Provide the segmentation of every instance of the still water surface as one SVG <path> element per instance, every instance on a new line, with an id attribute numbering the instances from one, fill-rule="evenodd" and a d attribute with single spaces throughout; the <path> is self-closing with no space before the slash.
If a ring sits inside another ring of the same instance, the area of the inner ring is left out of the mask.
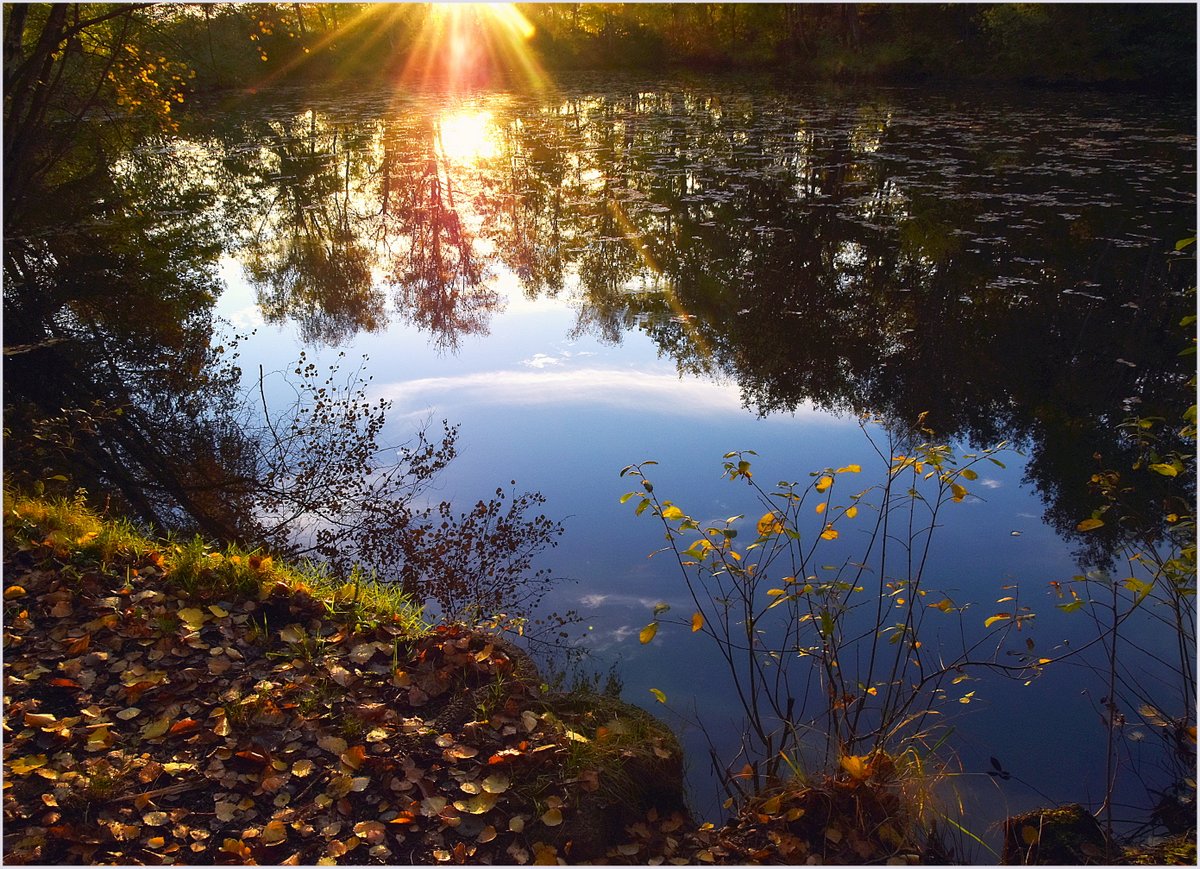
<path id="1" fill-rule="evenodd" d="M 540 563 L 562 578 L 547 606 L 578 611 L 596 670 L 617 663 L 626 698 L 664 715 L 683 732 L 697 808 L 715 820 L 720 810 L 704 733 L 656 704 L 649 688 L 663 690 L 673 711 L 702 722 L 723 759 L 737 752 L 738 714 L 720 658 L 684 624 L 692 611 L 671 556 L 646 557 L 663 544 L 661 527 L 617 500 L 634 486 L 617 472 L 628 463 L 656 459 L 655 490 L 706 522 L 754 510 L 744 485 L 721 479 L 724 452 L 755 449 L 758 480 L 807 480 L 809 471 L 862 463 L 864 488 L 881 475 L 857 416 L 869 414 L 876 437 L 925 413 L 938 436 L 968 451 L 1006 440 L 1021 450 L 981 474 L 967 500 L 944 513 L 925 583 L 972 607 L 963 619 L 974 634 L 1013 585 L 1038 615 L 1011 643 L 1049 649 L 1088 638 L 1088 624 L 1057 611 L 1050 584 L 1080 574 L 1102 547 L 1073 530 L 1091 512 L 1086 483 L 1100 455 L 1122 461 L 1114 424 L 1133 413 L 1175 417 L 1189 394 L 1179 317 L 1190 310 L 1195 265 L 1174 249 L 1195 223 L 1194 110 L 1165 100 L 1086 94 L 777 91 L 763 81 L 579 79 L 542 94 L 399 95 L 386 92 L 318 97 L 289 93 L 226 101 L 162 148 L 171 166 L 214 187 L 227 227 L 218 313 L 251 336 L 241 347 L 246 370 L 286 370 L 302 348 L 319 360 L 367 354 L 377 394 L 394 402 L 384 439 L 403 442 L 426 419 L 461 423 L 460 453 L 432 495 L 470 503 L 501 485 L 540 490 L 568 533 Z M 1000 817 L 1051 800 L 1099 803 L 1103 792 L 1102 686 L 1083 668 L 1062 668 L 1028 684 L 992 678 L 953 689 L 946 718 L 964 774 L 955 781 L 981 832 Z M 673 607 L 651 645 L 636 636 L 660 601 Z M 1003 782 L 987 774 L 994 756 L 1015 778 Z M 859 539 L 850 529 L 839 542 L 848 558 Z M 1144 804 L 1145 792 L 1130 784 L 1123 801 Z M 1147 630 L 1148 648 L 1168 645 Z"/>

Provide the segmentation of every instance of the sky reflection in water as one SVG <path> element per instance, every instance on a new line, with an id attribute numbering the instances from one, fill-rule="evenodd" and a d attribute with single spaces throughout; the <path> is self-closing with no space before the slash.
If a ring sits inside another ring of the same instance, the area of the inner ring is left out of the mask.
<path id="1" fill-rule="evenodd" d="M 633 485 L 617 475 L 622 466 L 654 458 L 655 489 L 703 522 L 755 510 L 744 485 L 721 479 L 722 454 L 755 449 L 759 480 L 805 480 L 810 471 L 860 462 L 864 489 L 882 474 L 852 411 L 870 408 L 900 421 L 930 409 L 966 450 L 1009 435 L 1035 450 L 1035 465 L 1011 453 L 972 485 L 972 497 L 944 512 L 925 586 L 975 604 L 965 617 L 976 628 L 1013 583 L 1039 615 L 1025 630 L 1044 650 L 1065 638 L 1085 639 L 1087 624 L 1056 611 L 1049 584 L 1080 572 L 1068 543 L 1054 529 L 1074 526 L 1091 457 L 1071 455 L 1111 417 L 1154 398 L 1146 383 L 1179 379 L 1162 325 L 1177 320 L 1171 277 L 1149 287 L 1135 282 L 1194 205 L 1190 127 L 1121 117 L 1098 100 L 1046 107 L 896 94 L 844 104 L 821 96 L 805 108 L 777 106 L 745 90 L 573 94 L 558 106 L 485 97 L 466 104 L 417 100 L 386 122 L 368 100 L 362 123 L 343 105 L 309 125 L 314 143 L 339 153 L 329 131 L 351 128 L 387 176 L 376 239 L 395 239 L 368 273 L 391 318 L 385 330 L 353 322 L 315 333 L 369 357 L 375 395 L 395 402 L 385 438 L 401 442 L 425 419 L 461 423 L 460 455 L 430 497 L 468 503 L 510 480 L 547 496 L 546 514 L 566 518 L 567 536 L 541 563 L 566 579 L 547 605 L 580 610 L 597 670 L 617 662 L 628 699 L 662 713 L 648 689 L 664 690 L 674 708 L 705 721 L 722 756 L 734 753 L 737 709 L 717 654 L 683 625 L 666 624 L 649 647 L 636 640 L 658 601 L 685 621 L 692 611 L 670 554 L 647 558 L 663 544 L 661 527 L 617 501 Z M 1077 750 L 1080 740 L 1099 740 L 1098 699 L 1066 668 L 1028 686 L 990 678 L 949 718 L 966 775 L 954 782 L 989 822 L 1047 799 L 1012 782 L 1001 791 L 986 773 L 990 756 L 1055 800 L 1097 799 L 1103 790 L 1103 759 Z M 240 327 L 259 326 L 243 353 L 269 370 L 284 368 L 303 347 L 320 362 L 338 351 L 305 344 L 293 324 L 300 288 L 270 284 L 270 233 L 259 237 L 257 277 L 227 258 L 218 313 Z M 683 725 L 700 810 L 715 817 L 704 736 Z M 378 195 L 348 178 L 336 222 L 376 220 Z M 306 134 L 285 107 L 272 109 L 282 145 L 298 152 Z M 437 295 L 433 309 L 408 310 L 415 285 Z M 273 325 L 264 325 L 258 306 L 268 285 L 275 289 Z M 849 526 L 830 553 L 851 556 L 856 539 Z M 347 242 L 318 221 L 305 231 Z M 1055 414 L 1084 419 L 1085 437 Z M 389 214 L 393 198 L 415 197 Z"/>

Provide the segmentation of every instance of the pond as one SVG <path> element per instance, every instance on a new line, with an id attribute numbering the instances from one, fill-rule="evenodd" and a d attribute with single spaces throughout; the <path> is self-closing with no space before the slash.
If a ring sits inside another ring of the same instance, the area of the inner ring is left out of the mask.
<path id="1" fill-rule="evenodd" d="M 1175 242 L 1195 233 L 1195 107 L 1165 98 L 1091 93 L 778 88 L 764 79 L 574 77 L 540 93 L 270 93 L 228 96 L 193 108 L 174 137 L 144 141 L 113 163 L 126 199 L 119 218 L 94 194 L 84 237 L 139 215 L 139 230 L 183 288 L 218 294 L 212 313 L 237 331 L 244 382 L 269 406 L 288 399 L 285 377 L 302 351 L 319 367 L 335 361 L 373 376 L 366 395 L 392 402 L 380 440 L 400 444 L 431 420 L 459 426 L 456 456 L 422 497 L 468 505 L 496 490 L 537 491 L 566 532 L 535 561 L 556 578 L 541 610 L 578 613 L 569 641 L 589 650 L 592 671 L 617 670 L 627 697 L 677 726 L 687 749 L 698 813 L 716 821 L 723 796 L 709 767 L 709 754 L 740 769 L 741 707 L 717 645 L 690 625 L 694 609 L 677 560 L 664 547 L 662 524 L 620 498 L 640 487 L 621 468 L 645 461 L 656 492 L 705 525 L 730 518 L 749 544 L 762 511 L 745 480 L 722 477 L 726 453 L 752 449 L 755 482 L 814 481 L 809 473 L 861 465 L 860 475 L 837 474 L 836 493 L 864 490 L 887 480 L 888 439 L 919 420 L 960 454 L 1008 444 L 973 472 L 967 496 L 944 506 L 922 573 L 923 607 L 952 600 L 944 627 L 927 620 L 927 645 L 985 646 L 995 664 L 1059 654 L 1096 638 L 1097 624 L 1060 606 L 1073 579 L 1107 563 L 1114 537 L 1075 530 L 1096 508 L 1088 482 L 1101 468 L 1129 468 L 1135 453 L 1117 426 L 1131 415 L 1177 420 L 1191 400 L 1194 357 L 1179 356 L 1191 336 L 1178 322 L 1194 308 L 1195 260 Z M 993 844 L 998 819 L 1052 800 L 1098 805 L 1105 793 L 1107 687 L 1090 656 L 1011 679 L 993 669 L 943 684 L 936 723 L 959 773 L 948 781 L 968 807 L 971 828 Z M 1155 733 L 1126 706 L 1173 702 L 1167 685 L 1123 696 L 1118 801 L 1128 819 L 1147 809 L 1169 778 L 1137 761 Z M 1146 617 L 1130 638 L 1151 662 L 1130 664 L 1148 680 L 1170 680 L 1175 642 Z M 855 564 L 875 527 L 864 516 L 842 522 L 815 564 Z M 801 695 L 816 676 L 793 664 Z M 818 536 L 825 519 L 814 514 L 801 535 Z M 661 625 L 649 644 L 638 635 L 652 621 Z"/>

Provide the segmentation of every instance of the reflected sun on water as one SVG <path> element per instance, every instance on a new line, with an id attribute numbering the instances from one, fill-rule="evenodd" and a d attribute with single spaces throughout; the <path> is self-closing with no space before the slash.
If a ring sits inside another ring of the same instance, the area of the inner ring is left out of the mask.
<path id="1" fill-rule="evenodd" d="M 478 110 L 464 110 L 441 115 L 435 123 L 437 137 L 435 146 L 439 157 L 444 160 L 467 165 L 475 165 L 482 161 L 494 158 L 499 154 L 499 134 L 491 112 Z"/>

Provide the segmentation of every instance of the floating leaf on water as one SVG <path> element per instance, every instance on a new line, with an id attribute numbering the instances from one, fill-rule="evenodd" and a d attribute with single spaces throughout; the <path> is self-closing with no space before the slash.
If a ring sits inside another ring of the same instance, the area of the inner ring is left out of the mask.
<path id="1" fill-rule="evenodd" d="M 1090 518 L 1082 521 L 1076 526 L 1076 530 L 1082 532 L 1090 531 L 1103 526 L 1105 524 L 1103 520 L 1096 518 Z"/>

